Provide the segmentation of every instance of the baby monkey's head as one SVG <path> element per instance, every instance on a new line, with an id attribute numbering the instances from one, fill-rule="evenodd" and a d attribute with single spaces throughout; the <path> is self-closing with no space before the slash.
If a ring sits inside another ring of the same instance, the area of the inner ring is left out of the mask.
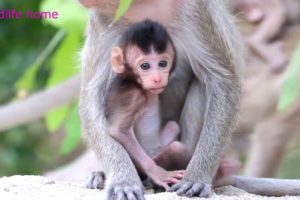
<path id="1" fill-rule="evenodd" d="M 146 20 L 135 24 L 126 29 L 120 40 L 119 46 L 113 47 L 111 54 L 111 63 L 113 71 L 119 74 L 134 74 L 137 82 L 141 85 L 144 90 L 153 94 L 159 94 L 164 90 L 168 83 L 169 76 L 175 65 L 175 48 L 167 31 L 160 23 L 149 20 Z"/>

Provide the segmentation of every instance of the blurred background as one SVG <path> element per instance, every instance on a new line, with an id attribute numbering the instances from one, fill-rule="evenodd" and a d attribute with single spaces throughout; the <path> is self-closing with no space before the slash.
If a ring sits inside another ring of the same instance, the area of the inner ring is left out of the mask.
<path id="1" fill-rule="evenodd" d="M 18 11 L 57 11 L 59 15 L 58 19 L 25 19 L 0 19 L 0 176 L 8 176 L 16 174 L 43 174 L 50 171 L 47 175 L 61 179 L 67 179 L 74 168 L 80 176 L 80 169 L 87 168 L 86 164 L 96 162 L 91 152 L 85 153 L 85 148 L 80 138 L 80 124 L 77 112 L 80 78 L 80 51 L 84 41 L 84 31 L 88 16 L 87 10 L 74 0 L 63 0 L 59 1 L 43 0 L 28 1 L 24 0 L 0 0 L 0 10 L 14 9 Z M 300 178 L 300 102 L 299 92 L 300 64 L 300 0 L 226 0 L 230 10 L 238 18 L 237 22 L 243 34 L 248 48 L 241 109 L 231 147 L 228 153 L 229 158 L 239 160 L 242 164 L 241 173 L 254 176 L 293 178 Z"/>
<path id="2" fill-rule="evenodd" d="M 72 1 L 65 1 L 37 0 L 31 1 L 21 0 L 0 0 L 0 9 L 22 11 L 48 11 L 52 12 L 57 11 L 59 15 L 58 19 L 27 19 L 23 16 L 21 20 L 9 19 L 0 20 L 0 114 L 0 176 L 18 174 L 39 174 L 64 162 L 80 148 L 77 144 L 80 140 L 80 127 L 77 112 L 77 98 L 79 91 L 79 77 L 72 80 L 73 75 L 79 75 L 79 52 L 83 42 L 83 34 L 87 18 L 87 11 L 79 3 Z"/>

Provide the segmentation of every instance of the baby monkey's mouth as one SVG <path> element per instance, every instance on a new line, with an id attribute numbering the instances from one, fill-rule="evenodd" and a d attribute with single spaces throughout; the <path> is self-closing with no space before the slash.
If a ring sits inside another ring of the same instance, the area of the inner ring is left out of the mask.
<path id="1" fill-rule="evenodd" d="M 163 92 L 165 88 L 165 86 L 161 86 L 163 87 L 152 88 L 148 90 L 150 93 L 158 95 L 159 94 Z"/>
<path id="2" fill-rule="evenodd" d="M 162 87 L 151 88 L 148 90 L 164 90 L 166 86 L 160 86 Z"/>

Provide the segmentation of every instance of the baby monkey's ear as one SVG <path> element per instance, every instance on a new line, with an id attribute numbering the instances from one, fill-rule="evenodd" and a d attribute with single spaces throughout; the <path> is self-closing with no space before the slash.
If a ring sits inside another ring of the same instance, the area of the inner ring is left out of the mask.
<path id="1" fill-rule="evenodd" d="M 113 47 L 112 51 L 111 52 L 111 56 L 110 60 L 112 68 L 112 70 L 116 73 L 124 73 L 125 69 L 124 64 L 124 59 L 123 50 L 119 47 Z"/>

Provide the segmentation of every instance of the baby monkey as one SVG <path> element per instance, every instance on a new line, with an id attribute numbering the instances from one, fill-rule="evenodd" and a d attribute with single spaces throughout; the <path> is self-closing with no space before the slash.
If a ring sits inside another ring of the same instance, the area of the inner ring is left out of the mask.
<path id="1" fill-rule="evenodd" d="M 146 20 L 135 24 L 126 29 L 119 42 L 119 46 L 113 48 L 111 52 L 111 65 L 112 69 L 116 74 L 107 95 L 105 109 L 105 115 L 108 122 L 108 127 L 109 134 L 125 148 L 133 161 L 138 171 L 142 175 L 146 175 L 155 183 L 159 186 L 168 189 L 169 185 L 177 182 L 182 179 L 184 171 L 179 169 L 184 169 L 190 159 L 189 153 L 183 144 L 178 142 L 179 130 L 178 124 L 174 121 L 170 121 L 161 129 L 159 118 L 159 94 L 163 92 L 168 83 L 169 77 L 175 67 L 176 55 L 175 48 L 167 31 L 161 24 L 150 20 Z M 156 152 L 147 152 L 147 144 L 154 145 L 158 143 Z"/>

